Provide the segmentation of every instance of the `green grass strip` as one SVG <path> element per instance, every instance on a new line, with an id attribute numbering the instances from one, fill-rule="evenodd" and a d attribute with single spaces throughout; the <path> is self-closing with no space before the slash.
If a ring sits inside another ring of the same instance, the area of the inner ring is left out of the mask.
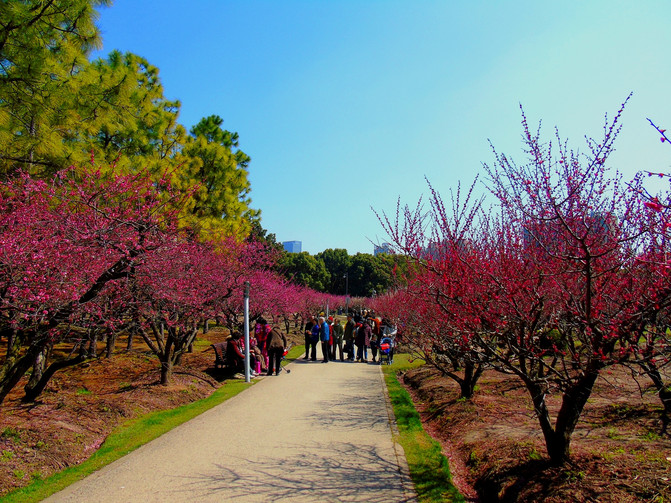
<path id="1" fill-rule="evenodd" d="M 36 480 L 27 486 L 12 492 L 0 498 L 3 503 L 24 503 L 40 501 L 89 475 L 185 422 L 222 403 L 254 384 L 254 381 L 247 383 L 242 380 L 229 380 L 211 395 L 205 399 L 172 409 L 154 412 L 126 422 L 110 434 L 100 448 L 88 459 L 79 465 L 70 467 L 43 480 Z"/>
<path id="2" fill-rule="evenodd" d="M 454 486 L 452 482 L 448 461 L 442 453 L 441 445 L 433 439 L 424 431 L 421 421 L 410 396 L 397 379 L 397 372 L 412 368 L 423 364 L 422 360 L 409 361 L 407 354 L 394 355 L 394 364 L 382 366 L 386 383 L 396 419 L 399 432 L 399 437 L 398 441 L 404 449 L 411 477 L 420 502 L 465 502 L 464 498 Z"/>
<path id="3" fill-rule="evenodd" d="M 292 346 L 282 363 L 282 367 L 300 358 L 304 353 L 305 349 L 304 345 L 300 345 L 296 346 Z"/>

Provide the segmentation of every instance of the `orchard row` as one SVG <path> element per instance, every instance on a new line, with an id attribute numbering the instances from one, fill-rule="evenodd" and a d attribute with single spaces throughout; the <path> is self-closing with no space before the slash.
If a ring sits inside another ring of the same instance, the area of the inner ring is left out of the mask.
<path id="1" fill-rule="evenodd" d="M 38 397 L 56 370 L 82 361 L 89 355 L 83 347 L 103 334 L 108 342 L 108 357 L 112 355 L 115 338 L 121 333 L 141 338 L 158 358 L 161 368 L 161 382 L 168 383 L 174 366 L 190 347 L 203 323 L 213 319 L 234 330 L 242 324 L 244 282 L 251 282 L 251 317 L 271 314 L 276 321 L 292 319 L 295 313 L 316 313 L 329 303 L 334 309 L 344 298 L 332 297 L 287 282 L 273 270 L 277 254 L 258 241 L 232 237 L 207 239 L 202 232 L 185 226 L 179 215 L 191 194 L 173 190 L 166 178 L 157 181 L 147 173 L 127 175 L 105 173 L 94 168 L 62 171 L 50 183 L 25 174 L 0 184 L 0 336 L 7 340 L 7 354 L 0 371 L 0 403 L 31 368 L 30 379 L 25 388 L 27 401 Z M 73 344 L 70 358 L 51 358 L 53 347 L 60 343 Z"/>
<path id="2" fill-rule="evenodd" d="M 645 189 L 643 173 L 627 183 L 605 167 L 619 130 L 620 110 L 613 121 L 606 123 L 601 141 L 587 140 L 587 154 L 579 154 L 557 135 L 553 142 L 543 143 L 523 119 L 523 134 L 528 161 L 518 165 L 505 155 L 495 152 L 495 163 L 486 167 L 488 178 L 487 186 L 496 203 L 488 210 L 472 191 L 453 193 L 448 206 L 433 188 L 428 213 L 422 206 L 399 208 L 395 219 L 382 214 L 380 220 L 399 250 L 412 258 L 408 287 L 376 298 L 372 307 L 392 318 L 402 327 L 406 345 L 457 383 L 466 400 L 474 394 L 483 371 L 490 368 L 516 376 L 529 393 L 551 460 L 559 465 L 569 459 L 571 437 L 599 375 L 614 366 L 626 366 L 645 388 L 645 381 L 658 393 L 663 405 L 663 429 L 671 412 L 671 385 L 667 374 L 671 353 L 669 328 L 671 300 L 670 192 L 651 197 Z M 558 397 L 559 410 L 552 409 L 549 401 Z"/>

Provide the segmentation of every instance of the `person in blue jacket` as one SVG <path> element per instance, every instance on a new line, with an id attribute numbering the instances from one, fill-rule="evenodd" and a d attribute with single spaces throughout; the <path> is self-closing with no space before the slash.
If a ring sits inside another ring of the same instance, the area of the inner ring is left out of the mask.
<path id="1" fill-rule="evenodd" d="M 320 317 L 318 321 L 319 321 L 320 332 L 320 339 L 322 343 L 323 363 L 328 363 L 329 359 L 330 346 L 329 343 L 330 333 L 329 326 L 326 322 L 324 317 Z"/>

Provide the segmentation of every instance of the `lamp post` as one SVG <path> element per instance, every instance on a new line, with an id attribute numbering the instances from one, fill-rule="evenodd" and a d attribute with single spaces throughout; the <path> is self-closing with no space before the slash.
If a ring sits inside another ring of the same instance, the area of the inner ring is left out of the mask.
<path id="1" fill-rule="evenodd" d="M 345 315 L 347 316 L 349 312 L 348 305 L 349 301 L 348 292 L 348 273 L 346 272 L 343 277 L 344 277 L 345 281 L 345 290 L 346 304 L 346 308 Z"/>
<path id="2" fill-rule="evenodd" d="M 245 349 L 244 354 L 245 376 L 245 382 L 250 382 L 250 352 L 249 354 L 250 342 L 249 317 L 249 301 L 250 283 L 245 280 L 244 287 L 244 341 Z"/>

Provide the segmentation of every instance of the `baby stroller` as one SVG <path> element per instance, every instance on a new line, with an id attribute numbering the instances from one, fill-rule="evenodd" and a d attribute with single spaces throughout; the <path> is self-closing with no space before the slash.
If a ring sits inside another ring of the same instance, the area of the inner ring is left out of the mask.
<path id="1" fill-rule="evenodd" d="M 388 365 L 393 363 L 393 358 L 394 342 L 393 337 L 385 336 L 379 341 L 380 363 L 381 364 L 387 363 Z"/>

